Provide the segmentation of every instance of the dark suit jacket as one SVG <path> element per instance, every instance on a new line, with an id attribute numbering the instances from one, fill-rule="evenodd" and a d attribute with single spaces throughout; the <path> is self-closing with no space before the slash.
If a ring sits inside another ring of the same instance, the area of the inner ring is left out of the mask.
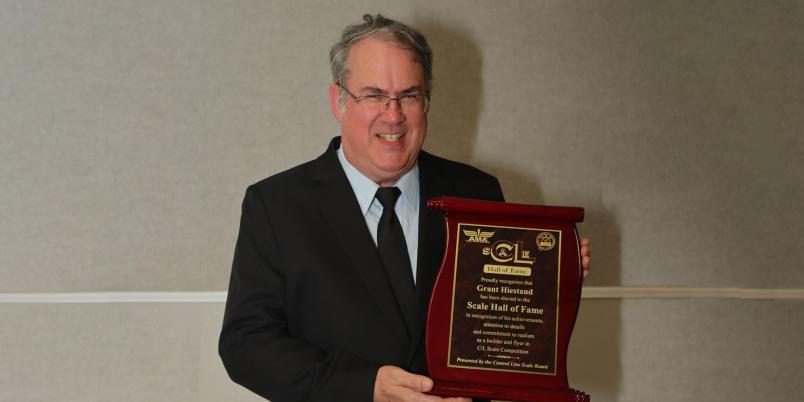
<path id="1" fill-rule="evenodd" d="M 273 402 L 298 401 L 372 401 L 374 382 L 378 368 L 383 365 L 395 365 L 413 372 L 425 374 L 424 323 L 430 294 L 443 254 L 445 237 L 443 217 L 427 208 L 426 201 L 433 197 L 445 195 L 501 201 L 503 196 L 497 179 L 472 167 L 421 152 L 418 161 L 420 172 L 420 210 L 417 282 L 420 319 L 410 335 L 405 325 L 379 256 L 356 199 L 337 157 L 340 138 L 335 138 L 325 153 L 318 158 L 250 186 L 246 191 L 219 348 L 219 352 L 230 378 Z"/>

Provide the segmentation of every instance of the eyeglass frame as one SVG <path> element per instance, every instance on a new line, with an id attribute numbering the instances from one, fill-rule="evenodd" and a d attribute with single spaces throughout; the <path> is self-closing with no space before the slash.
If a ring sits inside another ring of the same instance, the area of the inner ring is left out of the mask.
<path id="1" fill-rule="evenodd" d="M 354 102 L 360 104 L 361 100 L 367 97 L 382 97 L 386 99 L 383 110 L 384 112 L 389 110 L 391 101 L 395 101 L 400 111 L 404 111 L 402 104 L 402 99 L 411 95 L 411 94 L 400 95 L 394 98 L 381 94 L 370 94 L 357 96 L 352 93 L 343 85 L 339 82 L 334 83 L 354 100 Z M 429 109 L 429 90 L 421 94 L 424 104 L 422 111 L 426 113 Z"/>

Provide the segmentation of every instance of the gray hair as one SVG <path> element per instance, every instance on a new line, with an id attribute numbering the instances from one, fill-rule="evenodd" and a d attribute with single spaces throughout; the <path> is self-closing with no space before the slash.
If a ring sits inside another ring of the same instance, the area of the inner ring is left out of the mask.
<path id="1" fill-rule="evenodd" d="M 428 94 L 432 86 L 432 52 L 423 34 L 407 25 L 380 15 L 372 16 L 366 13 L 363 17 L 363 23 L 347 26 L 342 33 L 341 40 L 330 49 L 330 59 L 333 81 L 338 84 L 345 85 L 349 74 L 349 70 L 346 60 L 353 45 L 365 38 L 372 36 L 391 41 L 400 47 L 412 52 L 416 60 L 422 67 L 423 74 Z M 343 105 L 342 91 L 338 102 Z"/>

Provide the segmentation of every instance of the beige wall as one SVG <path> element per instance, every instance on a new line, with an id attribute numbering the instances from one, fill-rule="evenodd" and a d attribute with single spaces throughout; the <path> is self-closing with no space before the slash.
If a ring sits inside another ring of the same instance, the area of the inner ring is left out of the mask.
<path id="1" fill-rule="evenodd" d="M 61 303 L 58 295 L 47 296 L 49 303 L 10 303 L 22 293 L 222 291 L 226 288 L 241 199 L 246 185 L 318 155 L 338 129 L 329 114 L 326 97 L 329 80 L 327 53 L 345 23 L 356 22 L 363 12 L 380 12 L 417 26 L 427 34 L 435 51 L 435 86 L 427 150 L 479 166 L 499 176 L 510 201 L 583 206 L 588 218 L 579 229 L 594 240 L 594 266 L 586 294 L 604 290 L 608 298 L 585 298 L 571 350 L 571 384 L 592 394 L 594 401 L 779 401 L 804 393 L 800 375 L 804 368 L 804 268 L 804 156 L 804 4 L 797 2 L 712 1 L 415 1 L 406 3 L 381 1 L 89 1 L 39 2 L 0 0 L 0 351 L 0 401 L 101 400 L 197 401 L 256 400 L 228 381 L 214 353 L 223 303 Z M 732 288 L 768 289 L 762 301 L 715 297 Z M 693 297 L 657 298 L 675 287 L 707 288 Z M 650 287 L 642 298 L 625 298 L 629 287 Z M 789 289 L 790 300 L 773 299 L 778 288 Z"/>

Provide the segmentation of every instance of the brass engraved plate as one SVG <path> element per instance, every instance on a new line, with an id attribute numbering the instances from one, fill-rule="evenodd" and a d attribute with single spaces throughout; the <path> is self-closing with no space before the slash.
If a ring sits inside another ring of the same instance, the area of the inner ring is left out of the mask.
<path id="1" fill-rule="evenodd" d="M 458 223 L 448 360 L 447 367 L 516 372 L 547 375 L 555 375 L 556 369 L 558 308 L 561 244 L 561 231 L 557 230 L 495 226 Z"/>

